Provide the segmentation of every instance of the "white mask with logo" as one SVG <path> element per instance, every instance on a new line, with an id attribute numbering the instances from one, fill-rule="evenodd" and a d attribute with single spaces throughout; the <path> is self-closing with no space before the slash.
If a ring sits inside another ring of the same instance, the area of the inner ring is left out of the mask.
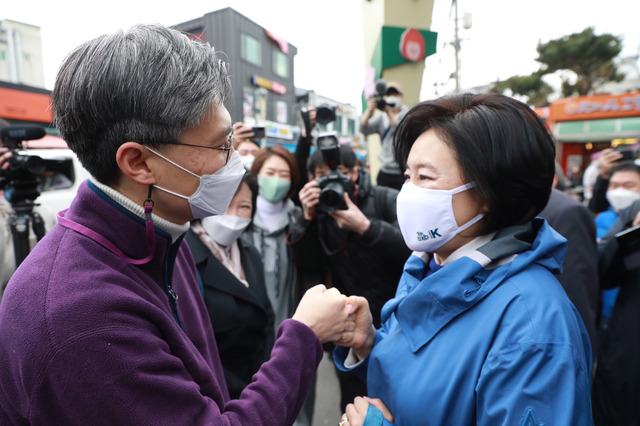
<path id="1" fill-rule="evenodd" d="M 180 194 L 155 185 L 154 187 L 168 193 L 184 199 L 188 200 L 192 213 L 194 219 L 199 219 L 207 216 L 224 214 L 226 211 L 245 173 L 245 169 L 240 160 L 238 153 L 234 152 L 231 156 L 227 164 L 215 173 L 206 175 L 200 176 L 190 171 L 167 158 L 147 146 L 148 150 L 171 164 L 200 179 L 198 189 L 189 197 Z"/>
<path id="2" fill-rule="evenodd" d="M 618 188 L 611 190 L 607 191 L 606 196 L 607 199 L 615 211 L 618 212 L 625 209 L 633 204 L 633 202 L 640 199 L 640 193 L 622 188 Z"/>
<path id="3" fill-rule="evenodd" d="M 406 182 L 397 197 L 397 215 L 400 228 L 406 244 L 412 251 L 432 253 L 452 239 L 461 232 L 480 220 L 485 214 L 479 214 L 461 226 L 457 226 L 452 204 L 453 195 L 467 190 L 476 184 L 471 183 L 449 190 L 439 190 L 423 188 L 416 186 L 410 182 Z"/>
<path id="4" fill-rule="evenodd" d="M 215 242 L 222 246 L 228 247 L 239 238 L 251 222 L 250 218 L 244 218 L 234 215 L 225 214 L 223 215 L 212 216 L 203 218 L 201 222 L 203 227 L 209 236 L 211 236 Z"/>

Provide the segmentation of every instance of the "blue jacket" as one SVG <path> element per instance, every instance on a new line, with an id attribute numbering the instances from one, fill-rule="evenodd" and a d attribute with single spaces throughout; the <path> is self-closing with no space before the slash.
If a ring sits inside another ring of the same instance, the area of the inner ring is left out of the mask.
<path id="1" fill-rule="evenodd" d="M 566 240 L 549 227 L 544 219 L 536 218 L 532 223 L 499 231 L 491 242 L 428 275 L 428 265 L 419 257 L 413 254 L 406 263 L 395 298 L 386 304 L 382 312 L 383 326 L 378 330 L 374 347 L 369 357 L 354 368 L 367 381 L 369 396 L 382 399 L 400 425 L 591 425 L 592 421 L 590 397 L 592 360 L 590 342 L 582 320 L 553 274 L 560 270 L 566 247 Z M 338 367 L 345 370 L 346 348 L 338 348 L 333 356 Z"/>

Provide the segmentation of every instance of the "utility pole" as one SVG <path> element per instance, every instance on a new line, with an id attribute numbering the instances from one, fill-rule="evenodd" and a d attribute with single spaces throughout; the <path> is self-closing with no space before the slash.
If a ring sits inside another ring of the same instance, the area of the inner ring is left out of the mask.
<path id="1" fill-rule="evenodd" d="M 452 75 L 455 80 L 455 93 L 460 93 L 460 58 L 461 40 L 459 36 L 459 27 L 458 8 L 458 4 L 457 0 L 452 0 L 452 6 L 454 9 L 454 39 L 452 43 L 455 51 L 455 70 Z M 471 22 L 471 14 L 465 13 L 463 17 L 463 29 L 470 29 L 472 25 Z"/>
<path id="2" fill-rule="evenodd" d="M 458 31 L 458 9 L 457 0 L 452 0 L 453 5 L 454 9 L 454 39 L 453 44 L 455 51 L 455 70 L 454 74 L 455 82 L 455 93 L 460 93 L 460 74 L 459 76 L 460 66 L 459 61 L 460 41 Z"/>

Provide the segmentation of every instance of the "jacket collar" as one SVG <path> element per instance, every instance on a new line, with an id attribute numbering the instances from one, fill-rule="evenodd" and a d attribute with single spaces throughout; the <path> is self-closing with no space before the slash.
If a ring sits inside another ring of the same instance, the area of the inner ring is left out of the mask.
<path id="1" fill-rule="evenodd" d="M 206 262 L 202 279 L 204 287 L 211 287 L 239 298 L 256 305 L 264 309 L 263 305 L 256 295 L 258 288 L 250 289 L 238 281 L 236 277 L 221 263 L 216 259 L 208 248 L 192 230 L 187 231 L 186 239 L 189 243 L 196 265 Z M 254 271 L 246 267 L 247 248 L 240 237 L 237 241 L 247 281 L 251 284 L 256 285 L 257 279 L 254 275 Z M 237 282 L 237 286 L 232 284 Z"/>
<path id="2" fill-rule="evenodd" d="M 147 257 L 148 249 L 144 220 L 121 205 L 89 181 L 85 181 L 79 186 L 77 194 L 65 216 L 67 218 L 88 228 L 101 235 L 123 252 L 128 257 L 136 259 Z M 171 237 L 167 232 L 155 227 L 156 242 L 153 260 L 140 267 L 156 266 L 162 263 L 171 244 Z M 182 236 L 175 243 L 180 244 Z"/>
<path id="3" fill-rule="evenodd" d="M 493 240 L 481 247 L 445 266 L 427 277 L 428 263 L 419 257 L 412 255 L 406 263 L 397 296 L 385 305 L 382 311 L 382 322 L 388 320 L 393 313 L 409 340 L 411 348 L 414 352 L 428 342 L 445 326 L 453 319 L 472 307 L 498 286 L 506 279 L 522 271 L 532 264 L 538 264 L 555 273 L 560 271 L 566 248 L 566 240 L 552 229 L 544 219 L 536 218 L 530 223 L 501 230 L 495 236 Z"/>

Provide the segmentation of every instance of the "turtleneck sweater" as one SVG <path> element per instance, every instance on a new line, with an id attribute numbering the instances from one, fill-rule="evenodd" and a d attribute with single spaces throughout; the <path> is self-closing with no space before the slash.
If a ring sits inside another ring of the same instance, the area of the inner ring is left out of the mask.
<path id="1" fill-rule="evenodd" d="M 267 200 L 263 197 L 258 194 L 256 208 L 257 212 L 263 221 L 269 231 L 272 232 L 277 229 L 279 218 L 284 207 L 284 201 L 282 200 L 274 203 Z"/>
<path id="2" fill-rule="evenodd" d="M 116 190 L 99 182 L 94 177 L 90 178 L 91 182 L 108 196 L 129 211 L 143 219 L 146 217 L 142 205 L 135 202 Z M 186 233 L 190 226 L 189 222 L 182 224 L 177 224 L 162 218 L 152 212 L 152 219 L 155 226 L 170 234 L 172 238 L 172 242 L 175 242 L 182 234 Z"/>

